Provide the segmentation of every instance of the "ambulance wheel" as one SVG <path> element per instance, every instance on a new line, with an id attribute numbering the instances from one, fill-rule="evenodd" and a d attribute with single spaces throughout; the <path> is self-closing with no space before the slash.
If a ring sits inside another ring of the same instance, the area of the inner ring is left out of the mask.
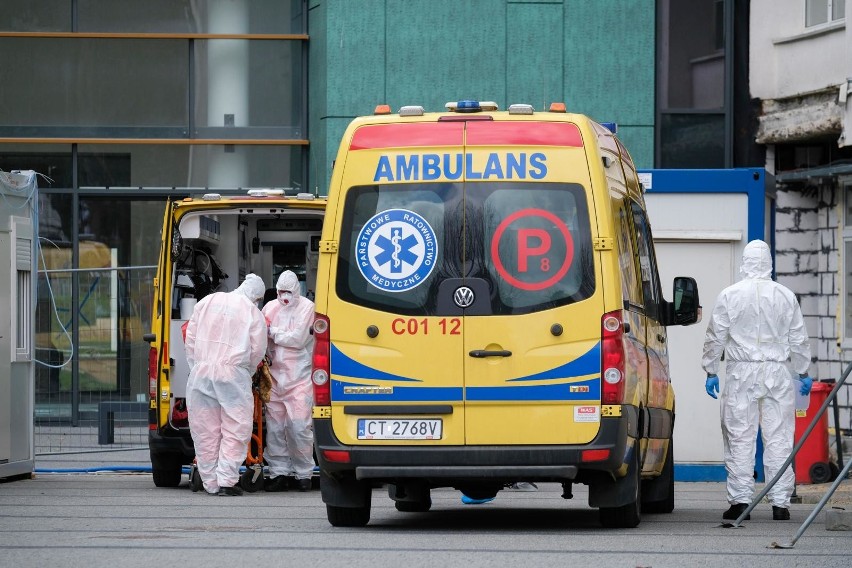
<path id="1" fill-rule="evenodd" d="M 641 482 L 639 460 L 639 440 L 636 440 L 633 452 L 633 458 L 626 476 L 619 482 L 630 483 L 634 488 L 631 502 L 621 506 L 611 507 L 600 507 L 599 512 L 599 518 L 601 525 L 607 528 L 635 528 L 641 522 Z"/>
<path id="2" fill-rule="evenodd" d="M 200 474 L 196 468 L 192 467 L 189 481 L 192 492 L 197 492 L 203 490 L 203 482 L 201 478 Z"/>
<path id="3" fill-rule="evenodd" d="M 180 485 L 182 474 L 182 463 L 179 457 L 167 454 L 162 454 L 151 453 L 152 473 L 153 481 L 156 487 L 176 487 Z"/>
<path id="4" fill-rule="evenodd" d="M 326 504 L 329 523 L 333 526 L 338 527 L 362 527 L 367 525 L 370 519 L 370 506 L 354 507 L 339 507 Z"/>
<path id="5" fill-rule="evenodd" d="M 255 473 L 254 469 L 249 468 L 240 475 L 240 486 L 247 492 L 251 493 L 259 491 L 263 489 L 264 479 L 262 472 L 258 475 L 256 480 L 253 481 Z"/>
<path id="6" fill-rule="evenodd" d="M 354 471 L 332 474 L 320 469 L 320 487 L 322 494 L 322 500 L 326 503 L 327 517 L 330 524 L 336 527 L 362 527 L 368 524 L 370 519 L 372 486 L 368 481 L 355 479 Z"/>

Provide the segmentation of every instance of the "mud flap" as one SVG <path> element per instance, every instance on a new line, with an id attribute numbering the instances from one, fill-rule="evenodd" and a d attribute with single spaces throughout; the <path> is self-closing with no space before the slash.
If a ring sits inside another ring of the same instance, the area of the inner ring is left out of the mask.
<path id="1" fill-rule="evenodd" d="M 331 475 L 320 469 L 320 489 L 323 502 L 334 507 L 357 508 L 369 506 L 371 499 L 372 485 L 367 481 L 356 480 L 351 474 L 337 475 Z"/>
<path id="2" fill-rule="evenodd" d="M 629 464 L 628 471 L 624 477 L 615 479 L 600 478 L 589 484 L 589 506 L 600 508 L 620 507 L 634 502 L 636 499 L 639 481 L 638 468 L 638 462 L 633 455 L 634 450 L 632 447 L 625 459 Z"/>

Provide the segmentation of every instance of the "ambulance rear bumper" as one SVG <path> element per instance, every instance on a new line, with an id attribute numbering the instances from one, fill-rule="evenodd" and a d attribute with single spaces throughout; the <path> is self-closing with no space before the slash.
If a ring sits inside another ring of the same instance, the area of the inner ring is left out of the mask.
<path id="1" fill-rule="evenodd" d="M 317 459 L 321 469 L 331 474 L 348 472 L 357 479 L 390 481 L 408 478 L 418 478 L 444 481 L 469 479 L 488 480 L 523 479 L 533 481 L 561 480 L 568 481 L 576 479 L 582 470 L 614 473 L 622 468 L 630 437 L 636 438 L 636 412 L 626 411 L 621 417 L 602 417 L 599 433 L 589 444 L 575 445 L 502 445 L 480 446 L 370 445 L 343 445 L 334 435 L 330 419 L 314 418 L 314 430 Z M 348 462 L 335 461 L 342 455 L 348 455 Z"/>

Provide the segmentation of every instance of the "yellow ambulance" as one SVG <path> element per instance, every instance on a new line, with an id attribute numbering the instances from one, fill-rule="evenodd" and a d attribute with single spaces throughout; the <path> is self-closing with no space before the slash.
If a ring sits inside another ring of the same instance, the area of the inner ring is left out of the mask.
<path id="1" fill-rule="evenodd" d="M 278 277 L 283 270 L 291 270 L 298 275 L 304 296 L 314 298 L 320 237 L 327 200 L 305 193 L 296 193 L 283 189 L 253 189 L 240 195 L 209 193 L 169 202 L 165 210 L 157 274 L 153 284 L 152 330 L 143 337 L 150 344 L 148 369 L 149 391 L 149 446 L 154 484 L 159 487 L 174 487 L 181 483 L 183 467 L 192 464 L 195 456 L 186 407 L 186 393 L 189 370 L 184 347 L 182 327 L 189 318 L 196 303 L 211 292 L 235 290 L 248 272 L 255 273 L 265 281 L 272 298 Z M 251 468 L 241 476 L 240 485 L 249 492 L 262 489 L 264 477 Z"/>
<path id="2" fill-rule="evenodd" d="M 369 523 L 372 489 L 385 486 L 398 511 L 429 511 L 432 488 L 453 487 L 470 499 L 487 500 L 515 482 L 561 483 L 564 498 L 571 498 L 574 482 L 589 485 L 589 505 L 598 508 L 603 526 L 630 527 L 639 524 L 641 512 L 670 512 L 674 507 L 672 440 L 675 401 L 669 371 L 666 326 L 693 324 L 701 318 L 695 279 L 680 276 L 673 282 L 673 303 L 663 298 L 643 194 L 632 159 L 609 126 L 566 111 L 563 103 L 543 112 L 518 103 L 501 112 L 495 103 L 465 100 L 446 104 L 446 112 L 426 112 L 421 106 L 377 107 L 375 115 L 355 119 L 344 133 L 333 170 L 320 248 L 314 333 L 315 446 L 329 522 L 335 526 L 360 526 Z"/>

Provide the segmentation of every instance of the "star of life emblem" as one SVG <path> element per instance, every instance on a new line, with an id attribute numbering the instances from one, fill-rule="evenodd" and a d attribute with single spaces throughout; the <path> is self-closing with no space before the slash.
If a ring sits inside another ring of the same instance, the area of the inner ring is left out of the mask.
<path id="1" fill-rule="evenodd" d="M 438 247 L 434 231 L 429 223 L 417 213 L 403 209 L 389 209 L 375 215 L 364 224 L 359 233 L 355 243 L 355 256 L 359 270 L 364 278 L 375 287 L 388 292 L 403 292 L 413 289 L 424 282 L 435 268 L 438 255 Z"/>

